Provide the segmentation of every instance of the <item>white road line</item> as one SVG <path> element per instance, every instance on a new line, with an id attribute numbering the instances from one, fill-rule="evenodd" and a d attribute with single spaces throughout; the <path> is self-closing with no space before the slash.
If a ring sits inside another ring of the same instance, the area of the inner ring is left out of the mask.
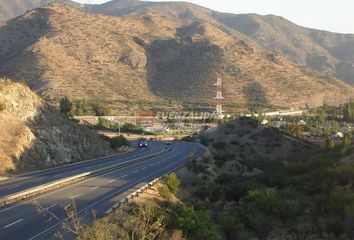
<path id="1" fill-rule="evenodd" d="M 154 164 L 150 164 L 151 167 L 155 165 Z"/>
<path id="2" fill-rule="evenodd" d="M 122 178 L 129 176 L 127 175 L 123 175 Z"/>
<path id="3" fill-rule="evenodd" d="M 143 170 L 147 168 L 145 167 L 142 168 Z"/>
<path id="4" fill-rule="evenodd" d="M 80 196 L 82 194 L 78 194 L 74 196 L 70 199 L 74 199 Z"/>
<path id="5" fill-rule="evenodd" d="M 21 186 L 21 184 L 13 186 L 12 186 L 7 189 L 13 189 Z"/>
<path id="6" fill-rule="evenodd" d="M 113 171 L 96 177 L 90 178 L 86 180 L 58 189 L 51 192 L 44 193 L 43 195 L 40 195 L 29 200 L 24 201 L 15 205 L 13 205 L 4 209 L 1 209 L 0 212 L 4 212 L 14 208 L 31 202 L 37 199 L 40 199 L 46 196 L 65 190 L 86 182 L 91 181 L 98 178 L 99 177 L 107 176 L 108 175 L 112 175 L 112 174 L 122 170 L 122 169 L 118 169 L 118 170 Z M 123 167 L 123 169 L 138 165 L 142 163 L 136 163 L 129 166 Z M 35 236 L 30 239 L 37 237 Z"/>
<path id="7" fill-rule="evenodd" d="M 54 204 L 46 208 L 46 210 L 50 210 L 49 209 L 54 207 L 58 204 Z"/>
<path id="8" fill-rule="evenodd" d="M 115 179 L 111 179 L 113 180 L 108 181 L 108 183 L 111 183 L 117 180 Z"/>
<path id="9" fill-rule="evenodd" d="M 5 229 L 20 222 L 24 220 L 22 219 L 20 219 L 12 223 L 7 225 L 4 227 Z"/>
<path id="10" fill-rule="evenodd" d="M 136 170 L 132 172 L 134 173 L 134 174 L 139 172 Z"/>
<path id="11" fill-rule="evenodd" d="M 91 208 L 111 197 L 123 192 L 132 187 L 138 184 L 138 182 L 134 182 L 134 183 L 129 185 L 124 188 L 119 190 L 118 192 L 114 192 L 108 196 L 92 204 L 77 213 L 79 214 L 82 212 L 87 211 L 87 209 Z M 55 228 L 56 227 L 62 223 L 60 222 L 46 229 L 32 237 L 28 240 L 32 240 Z M 149 175 L 142 179 L 140 180 L 142 181 L 151 177 L 155 175 L 156 173 L 156 172 L 154 173 Z M 175 163 L 174 163 L 170 165 L 169 166 L 162 169 L 163 170 L 167 169 L 177 164 Z M 103 175 L 109 175 L 108 173 Z M 31 201 L 33 201 L 32 199 Z"/>
<path id="12" fill-rule="evenodd" d="M 91 188 L 91 191 L 95 190 L 99 188 L 99 186 L 98 186 Z"/>

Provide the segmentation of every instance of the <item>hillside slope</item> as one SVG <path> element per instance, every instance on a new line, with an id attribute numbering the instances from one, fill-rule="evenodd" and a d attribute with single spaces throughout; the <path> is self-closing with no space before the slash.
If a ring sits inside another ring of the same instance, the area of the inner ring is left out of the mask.
<path id="1" fill-rule="evenodd" d="M 296 63 L 311 67 L 316 70 L 320 70 L 334 75 L 351 83 L 354 83 L 354 34 L 340 34 L 302 27 L 295 24 L 281 17 L 271 15 L 265 16 L 254 14 L 230 14 L 217 12 L 194 4 L 173 2 L 145 2 L 134 0 L 115 0 L 104 4 L 88 6 L 86 11 L 118 16 L 130 14 L 139 14 L 153 12 L 165 15 L 171 18 L 204 21 L 216 25 L 227 33 L 244 38 L 246 36 L 264 50 L 275 53 L 279 52 Z"/>
<path id="2" fill-rule="evenodd" d="M 80 161 L 96 157 L 103 156 L 112 152 L 108 144 L 90 131 L 87 127 L 80 126 L 67 119 L 58 112 L 45 104 L 40 98 L 23 85 L 6 80 L 0 79 L 0 175 L 7 173 L 19 172 L 46 168 L 67 163 Z"/>
<path id="3" fill-rule="evenodd" d="M 65 4 L 73 6 L 79 6 L 79 4 L 73 1 L 67 0 L 9 0 L 0 0 L 0 21 L 5 21 L 18 16 L 24 13 L 29 10 L 43 6 L 53 2 Z"/>
<path id="4" fill-rule="evenodd" d="M 252 41 L 264 50 L 275 53 L 279 52 L 295 63 L 304 65 L 333 75 L 350 83 L 354 83 L 354 34 L 340 34 L 301 27 L 281 17 L 271 15 L 267 16 L 263 16 L 255 14 L 229 14 L 217 12 L 194 4 L 183 2 L 153 2 L 133 0 L 114 0 L 106 3 L 93 5 L 86 4 L 84 9 L 86 12 L 117 16 L 154 13 L 176 19 L 204 21 L 217 26 L 227 33 Z M 30 9 L 40 7 L 52 2 L 59 3 L 63 3 L 77 7 L 81 7 L 78 3 L 68 0 L 0 0 L 0 20 L 4 21 L 19 15 Z"/>
<path id="5" fill-rule="evenodd" d="M 153 13 L 120 17 L 86 14 L 68 6 L 53 4 L 47 7 L 33 10 L 20 17 L 10 20 L 0 30 L 0 74 L 10 77 L 19 81 L 25 81 L 32 89 L 48 98 L 55 98 L 67 95 L 74 99 L 87 99 L 98 98 L 110 100 L 146 100 L 158 101 L 164 99 L 170 99 L 178 101 L 211 102 L 215 94 L 213 85 L 217 72 L 224 80 L 225 96 L 228 102 L 240 104 L 254 103 L 285 107 L 316 106 L 324 104 L 340 104 L 354 97 L 354 88 L 336 79 L 296 65 L 279 55 L 265 53 L 240 38 L 226 33 L 217 26 L 204 22 L 175 19 Z"/>

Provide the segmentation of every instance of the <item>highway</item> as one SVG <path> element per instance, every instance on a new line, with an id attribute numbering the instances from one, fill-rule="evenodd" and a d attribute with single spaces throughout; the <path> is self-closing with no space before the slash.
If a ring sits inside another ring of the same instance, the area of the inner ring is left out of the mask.
<path id="1" fill-rule="evenodd" d="M 56 168 L 40 171 L 24 174 L 16 177 L 10 178 L 6 180 L 0 181 L 0 197 L 8 195 L 22 191 L 29 188 L 57 180 L 74 175 L 94 170 L 100 168 L 108 167 L 119 163 L 123 163 L 127 161 L 163 151 L 164 147 L 164 144 L 160 142 L 155 142 L 151 144 L 149 148 L 139 148 L 132 152 L 126 153 L 120 155 L 107 157 L 91 161 L 85 161 L 75 164 L 67 165 L 63 167 Z"/>
<path id="2" fill-rule="evenodd" d="M 61 224 L 58 220 L 52 219 L 48 222 L 48 216 L 40 215 L 32 204 L 34 200 L 39 202 L 43 207 L 48 209 L 61 219 L 65 218 L 65 213 L 62 206 L 74 200 L 77 205 L 78 212 L 86 224 L 92 221 L 92 210 L 96 211 L 97 217 L 103 216 L 105 212 L 130 193 L 135 187 L 143 185 L 159 177 L 184 165 L 191 160 L 190 153 L 193 152 L 195 156 L 205 150 L 200 145 L 191 143 L 179 142 L 175 142 L 170 146 L 171 151 L 165 152 L 160 155 L 144 159 L 143 161 L 123 167 L 101 175 L 86 179 L 82 181 L 35 197 L 31 199 L 0 209 L 0 239 L 22 240 L 23 239 L 49 239 L 53 232 L 60 229 Z M 104 165 L 98 165 L 94 161 L 91 162 L 55 169 L 30 174 L 20 177 L 29 177 L 32 187 L 34 179 L 39 177 L 47 181 L 51 181 L 54 176 L 52 171 L 58 174 L 62 173 L 71 176 L 86 170 L 85 167 L 96 168 L 104 167 Z M 156 142 L 144 150 L 138 150 L 132 153 L 116 157 L 109 157 L 104 160 L 98 160 L 111 165 L 113 161 L 127 161 L 132 158 L 146 156 L 163 150 L 165 146 L 163 143 Z M 10 184 L 16 184 L 9 179 L 5 183 Z M 0 191 L 7 192 L 1 186 Z M 80 169 L 74 173 L 74 169 Z M 4 184 L 7 189 L 9 185 Z M 70 169 L 69 174 L 66 170 Z M 23 182 L 22 185 L 27 183 Z"/>

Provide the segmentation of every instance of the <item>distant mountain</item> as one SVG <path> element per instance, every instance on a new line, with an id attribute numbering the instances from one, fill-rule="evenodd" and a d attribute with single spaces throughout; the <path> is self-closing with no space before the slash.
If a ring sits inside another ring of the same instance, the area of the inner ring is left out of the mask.
<path id="1" fill-rule="evenodd" d="M 5 21 L 12 18 L 16 17 L 24 13 L 29 10 L 43 6 L 53 2 L 65 4 L 73 6 L 79 6 L 79 4 L 73 1 L 67 0 L 0 0 L 0 21 Z"/>
<path id="2" fill-rule="evenodd" d="M 225 33 L 236 36 L 254 43 L 258 48 L 275 53 L 280 53 L 295 63 L 310 67 L 316 70 L 322 71 L 328 74 L 332 74 L 341 79 L 354 84 L 354 34 L 340 34 L 306 28 L 297 25 L 281 17 L 271 15 L 267 16 L 262 16 L 254 14 L 229 14 L 217 12 L 194 4 L 183 2 L 150 2 L 134 0 L 114 0 L 103 4 L 95 5 L 85 5 L 85 11 L 93 13 L 99 13 L 107 15 L 118 16 L 133 14 L 141 14 L 154 13 L 176 19 L 203 21 L 217 26 L 222 29 Z M 0 21 L 8 19 L 19 15 L 30 9 L 43 6 L 50 2 L 63 3 L 78 7 L 78 3 L 68 0 L 0 0 Z"/>
<path id="3" fill-rule="evenodd" d="M 243 38 L 246 36 L 264 50 L 271 51 L 275 53 L 279 52 L 291 60 L 298 64 L 309 66 L 314 69 L 333 74 L 347 82 L 354 83 L 354 34 L 340 34 L 301 27 L 281 17 L 270 15 L 266 16 L 262 16 L 255 14 L 229 14 L 217 12 L 194 4 L 180 2 L 142 2 L 135 0 L 117 0 L 99 5 L 88 6 L 87 11 L 120 16 L 130 14 L 137 14 L 153 12 L 177 19 L 187 19 L 207 22 L 218 26 L 226 33 Z"/>
<path id="4" fill-rule="evenodd" d="M 264 52 L 252 44 L 216 25 L 205 21 L 184 20 L 168 17 L 164 14 L 151 12 L 120 17 L 86 14 L 74 8 L 58 4 L 52 4 L 46 7 L 35 9 L 9 21 L 0 30 L 0 74 L 19 81 L 25 81 L 34 90 L 46 97 L 54 99 L 66 95 L 75 99 L 87 99 L 98 98 L 116 101 L 134 100 L 139 101 L 161 101 L 167 99 L 179 102 L 211 102 L 215 94 L 214 82 L 218 73 L 223 79 L 225 96 L 228 102 L 235 104 L 264 104 L 282 107 L 317 106 L 324 104 L 340 104 L 354 97 L 354 88 L 332 77 L 297 65 L 278 54 Z"/>

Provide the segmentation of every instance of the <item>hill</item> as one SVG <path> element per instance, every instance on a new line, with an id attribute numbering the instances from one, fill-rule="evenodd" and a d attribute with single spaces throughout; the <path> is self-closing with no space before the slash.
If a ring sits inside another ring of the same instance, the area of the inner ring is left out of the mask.
<path id="1" fill-rule="evenodd" d="M 52 108 L 48 106 L 36 95 L 23 85 L 18 83 L 14 83 L 8 80 L 0 79 L 0 175 L 10 173 L 41 169 L 106 155 L 113 152 L 108 144 L 85 127 L 77 125 Z"/>
<path id="2" fill-rule="evenodd" d="M 332 74 L 350 83 L 354 83 L 354 34 L 341 34 L 302 27 L 295 24 L 281 17 L 271 15 L 263 16 L 255 14 L 230 14 L 217 12 L 197 5 L 188 3 L 167 2 L 143 2 L 135 0 L 115 0 L 104 4 L 88 6 L 86 11 L 118 16 L 130 14 L 138 14 L 152 12 L 163 14 L 171 18 L 196 20 L 200 21 L 204 21 L 218 26 L 225 32 L 232 35 L 242 37 L 246 36 L 264 50 L 282 54 L 295 63 L 311 67 L 311 68 Z"/>
<path id="3" fill-rule="evenodd" d="M 10 19 L 21 15 L 27 11 L 36 8 L 46 5 L 53 2 L 65 4 L 79 7 L 79 4 L 73 1 L 67 0 L 10 0 L 12 1 L 6 0 L 0 0 L 0 22 L 5 21 Z"/>
<path id="4" fill-rule="evenodd" d="M 138 101 L 162 101 L 166 99 L 182 102 L 209 102 L 215 95 L 214 84 L 217 72 L 223 79 L 225 95 L 229 103 L 246 104 L 253 103 L 285 107 L 316 106 L 324 104 L 336 105 L 345 102 L 354 96 L 354 88 L 339 80 L 297 65 L 278 54 L 266 53 L 241 38 L 227 33 L 219 27 L 208 22 L 173 19 L 160 14 L 150 13 L 120 17 L 86 14 L 76 9 L 61 4 L 52 4 L 43 8 L 35 9 L 7 22 L 0 30 L 0 73 L 18 81 L 25 81 L 34 90 L 47 98 L 54 99 L 66 95 L 74 99 L 87 99 L 98 98 L 113 101 L 123 101 L 127 99 Z"/>
<path id="5" fill-rule="evenodd" d="M 260 48 L 264 50 L 282 54 L 293 62 L 319 70 L 333 75 L 350 83 L 354 83 L 354 34 L 341 34 L 306 28 L 297 25 L 281 17 L 272 15 L 264 16 L 253 14 L 229 14 L 217 12 L 194 4 L 183 2 L 150 2 L 134 0 L 114 0 L 106 3 L 94 5 L 86 4 L 84 9 L 86 12 L 117 16 L 154 13 L 176 19 L 199 21 L 207 22 L 217 26 L 223 31 L 227 33 L 255 43 Z M 51 2 L 64 3 L 72 6 L 79 7 L 78 3 L 68 0 L 20 0 L 10 1 L 0 0 L 0 20 L 7 20 L 13 17 L 18 16 L 27 10 L 45 5 Z"/>

